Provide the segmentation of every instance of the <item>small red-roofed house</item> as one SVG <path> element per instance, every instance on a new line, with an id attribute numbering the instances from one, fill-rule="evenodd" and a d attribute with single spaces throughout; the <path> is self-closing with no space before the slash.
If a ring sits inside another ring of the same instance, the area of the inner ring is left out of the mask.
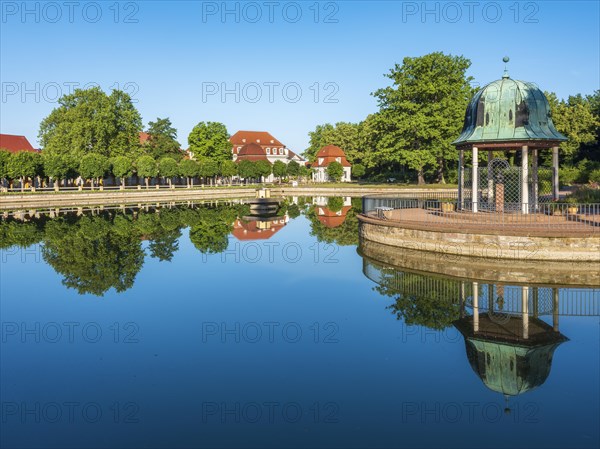
<path id="1" fill-rule="evenodd" d="M 343 150 L 335 145 L 327 145 L 320 149 L 316 156 L 315 161 L 311 167 L 313 170 L 313 182 L 325 182 L 330 181 L 327 172 L 327 167 L 333 162 L 337 162 L 341 164 L 343 168 L 343 174 L 341 180 L 343 182 L 351 182 L 351 164 L 349 163 Z"/>
<path id="2" fill-rule="evenodd" d="M 34 148 L 30 143 L 25 136 L 5 134 L 0 134 L 0 149 L 5 149 L 12 153 L 15 153 L 23 151 L 30 152 L 39 152 L 39 150 Z"/>

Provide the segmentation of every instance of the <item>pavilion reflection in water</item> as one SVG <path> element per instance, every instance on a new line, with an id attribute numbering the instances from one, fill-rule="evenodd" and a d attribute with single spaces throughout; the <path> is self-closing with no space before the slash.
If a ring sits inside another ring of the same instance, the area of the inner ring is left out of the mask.
<path id="1" fill-rule="evenodd" d="M 363 274 L 378 284 L 374 289 L 396 301 L 389 307 L 408 324 L 417 324 L 440 329 L 453 325 L 464 337 L 467 358 L 474 372 L 488 388 L 503 395 L 507 398 L 524 393 L 542 385 L 549 376 L 554 353 L 560 344 L 569 340 L 559 331 L 559 316 L 600 316 L 600 289 L 582 286 L 524 285 L 518 283 L 479 281 L 448 277 L 387 266 L 363 255 Z"/>

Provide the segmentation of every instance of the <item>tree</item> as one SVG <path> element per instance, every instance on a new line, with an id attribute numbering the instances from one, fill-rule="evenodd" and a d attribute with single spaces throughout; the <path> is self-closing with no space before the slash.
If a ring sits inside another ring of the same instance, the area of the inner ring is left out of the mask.
<path id="1" fill-rule="evenodd" d="M 187 184 L 190 189 L 193 185 L 193 178 L 199 175 L 199 166 L 197 162 L 193 160 L 189 159 L 185 159 L 180 162 L 180 170 L 181 174 L 187 178 Z"/>
<path id="2" fill-rule="evenodd" d="M 271 163 L 265 160 L 259 160 L 255 162 L 255 164 L 256 176 L 266 178 L 272 173 L 272 167 Z M 263 181 L 265 180 L 260 180 Z"/>
<path id="3" fill-rule="evenodd" d="M 222 176 L 229 179 L 229 184 L 231 184 L 231 181 L 232 177 L 237 175 L 238 173 L 238 166 L 234 161 L 230 160 L 225 160 L 220 163 L 220 172 L 221 176 Z"/>
<path id="4" fill-rule="evenodd" d="M 361 164 L 356 164 L 352 166 L 352 176 L 353 176 L 359 179 L 364 175 L 366 171 L 364 166 Z"/>
<path id="5" fill-rule="evenodd" d="M 291 176 L 297 177 L 300 173 L 300 164 L 296 161 L 290 161 L 286 167 L 287 173 L 290 177 Z"/>
<path id="6" fill-rule="evenodd" d="M 21 191 L 24 191 L 25 180 L 28 178 L 33 178 L 38 172 L 40 164 L 39 154 L 25 151 L 21 151 L 11 155 L 6 164 L 6 171 L 9 178 L 20 178 Z"/>
<path id="7" fill-rule="evenodd" d="M 562 159 L 572 167 L 578 159 L 578 154 L 583 145 L 597 144 L 597 131 L 600 126 L 600 120 L 597 114 L 594 113 L 593 104 L 590 100 L 590 97 L 586 98 L 579 95 L 569 97 L 567 101 L 562 100 L 558 100 L 556 94 L 545 92 L 550 105 L 552 120 L 557 130 L 565 135 L 569 140 L 560 144 L 560 152 Z"/>
<path id="8" fill-rule="evenodd" d="M 173 127 L 169 118 L 157 118 L 155 122 L 149 122 L 147 131 L 149 138 L 143 146 L 146 154 L 150 155 L 158 160 L 165 156 L 170 156 L 179 161 L 183 157 L 183 153 L 180 149 L 180 145 L 177 140 L 177 130 Z"/>
<path id="9" fill-rule="evenodd" d="M 219 170 L 219 165 L 214 159 L 206 158 L 199 161 L 199 175 L 204 178 L 211 178 L 211 179 L 217 175 Z"/>
<path id="10" fill-rule="evenodd" d="M 150 156 L 146 155 L 139 158 L 136 163 L 137 171 L 138 175 L 145 178 L 146 189 L 150 188 L 149 187 L 149 179 L 158 175 L 158 166 L 154 158 Z"/>
<path id="11" fill-rule="evenodd" d="M 82 177 L 91 180 L 91 187 L 94 188 L 94 178 L 99 183 L 100 178 L 103 178 L 110 167 L 108 158 L 100 154 L 90 153 L 92 154 L 86 154 L 81 160 L 79 167 L 79 172 Z"/>
<path id="12" fill-rule="evenodd" d="M 209 158 L 215 161 L 219 162 L 232 159 L 232 145 L 229 139 L 229 134 L 225 125 L 217 122 L 200 122 L 191 131 L 188 138 L 189 149 L 198 160 Z"/>
<path id="13" fill-rule="evenodd" d="M 441 51 L 419 57 L 405 57 L 402 65 L 396 64 L 387 76 L 393 81 L 393 86 L 377 90 L 373 95 L 377 98 L 380 109 L 377 119 L 382 136 L 377 149 L 385 154 L 383 159 L 401 163 L 417 171 L 419 185 L 424 183 L 424 169 L 429 166 L 437 168 L 437 182 L 444 182 L 444 174 L 448 161 L 457 159 L 457 153 L 451 143 L 461 131 L 466 108 L 473 94 L 473 89 L 469 84 L 472 78 L 465 75 L 471 64 L 469 60 L 461 56 L 444 55 Z"/>
<path id="14" fill-rule="evenodd" d="M 327 174 L 330 181 L 335 182 L 339 182 L 341 179 L 343 175 L 344 171 L 343 167 L 340 162 L 334 161 L 327 166 Z"/>
<path id="15" fill-rule="evenodd" d="M 54 109 L 41 123 L 39 133 L 40 141 L 45 153 L 52 154 L 69 154 L 80 160 L 85 155 L 91 153 L 99 154 L 109 157 L 129 154 L 139 147 L 139 133 L 142 129 L 142 121 L 139 113 L 134 106 L 128 94 L 118 90 L 113 90 L 111 94 L 107 95 L 98 87 L 87 89 L 77 89 L 71 94 L 62 96 L 59 100 L 59 107 Z"/>
<path id="16" fill-rule="evenodd" d="M 240 176 L 246 180 L 246 184 L 248 183 L 248 179 L 252 179 L 258 176 L 256 168 L 254 162 L 247 160 L 241 160 L 238 165 L 238 171 Z"/>
<path id="17" fill-rule="evenodd" d="M 280 183 L 282 179 L 287 173 L 287 165 L 283 162 L 278 160 L 274 162 L 272 169 L 274 176 L 276 176 L 279 180 Z"/>
<path id="18" fill-rule="evenodd" d="M 112 159 L 112 171 L 113 175 L 120 179 L 120 183 L 121 189 L 124 189 L 126 182 L 125 183 L 126 178 L 132 176 L 134 171 L 133 163 L 132 159 L 126 156 L 118 156 Z"/>
<path id="19" fill-rule="evenodd" d="M 59 181 L 67 176 L 71 168 L 71 163 L 66 155 L 47 153 L 42 153 L 43 166 L 43 170 L 46 176 L 50 178 L 54 184 L 55 191 L 59 191 Z"/>
<path id="20" fill-rule="evenodd" d="M 159 160 L 158 165 L 160 177 L 167 178 L 167 180 L 169 187 L 172 187 L 172 178 L 179 175 L 179 166 L 177 162 L 173 158 L 166 156 Z"/>
<path id="21" fill-rule="evenodd" d="M 0 148 L 0 180 L 3 186 L 6 181 L 8 180 L 9 176 L 8 166 L 8 162 L 12 154 L 6 149 Z"/>
<path id="22" fill-rule="evenodd" d="M 348 160 L 352 163 L 356 163 L 361 160 L 362 155 L 361 142 L 361 124 L 345 122 L 339 122 L 334 125 L 328 123 L 324 125 L 318 125 L 314 131 L 309 133 L 310 139 L 309 147 L 304 153 L 305 157 L 309 160 L 314 162 L 317 153 L 323 146 L 330 145 L 334 145 L 343 149 Z"/>

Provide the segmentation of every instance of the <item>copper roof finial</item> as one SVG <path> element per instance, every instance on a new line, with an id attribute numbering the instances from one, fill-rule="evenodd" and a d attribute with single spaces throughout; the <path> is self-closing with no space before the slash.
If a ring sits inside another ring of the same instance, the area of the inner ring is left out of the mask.
<path id="1" fill-rule="evenodd" d="M 503 59 L 504 64 L 505 62 L 505 68 L 504 73 L 502 77 L 503 79 L 507 79 L 510 78 L 508 73 L 507 66 L 506 64 L 508 63 L 510 59 L 508 56 L 504 56 Z"/>

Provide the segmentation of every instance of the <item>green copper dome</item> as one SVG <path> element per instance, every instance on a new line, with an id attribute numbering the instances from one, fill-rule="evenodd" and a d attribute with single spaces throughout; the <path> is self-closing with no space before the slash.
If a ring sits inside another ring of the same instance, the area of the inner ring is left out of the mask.
<path id="1" fill-rule="evenodd" d="M 504 395 L 515 396 L 531 390 L 543 384 L 549 375 L 554 351 L 560 343 L 551 344 L 534 347 L 526 347 L 508 344 L 472 339 L 466 339 L 467 356 L 472 368 L 488 388 Z"/>
<path id="2" fill-rule="evenodd" d="M 548 142 L 548 146 L 568 139 L 556 130 L 551 119 L 549 104 L 544 94 L 535 84 L 511 79 L 505 71 L 503 78 L 488 84 L 477 92 L 467 107 L 463 129 L 460 136 L 452 144 L 457 146 L 471 144 L 494 143 L 521 143 L 529 141 Z"/>

